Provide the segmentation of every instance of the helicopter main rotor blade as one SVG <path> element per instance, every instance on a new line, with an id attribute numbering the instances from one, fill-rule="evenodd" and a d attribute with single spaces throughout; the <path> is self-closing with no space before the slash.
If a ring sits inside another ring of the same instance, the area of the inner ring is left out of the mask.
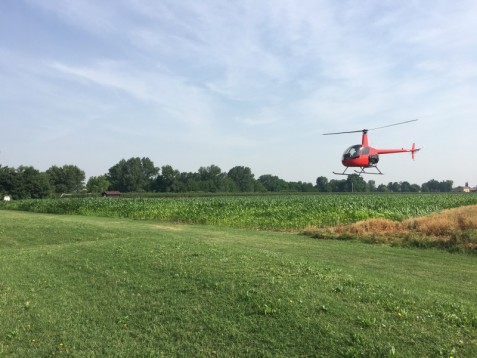
<path id="1" fill-rule="evenodd" d="M 350 131 L 337 132 L 329 133 L 325 133 L 322 135 L 334 135 L 352 133 L 356 133 L 361 132 L 365 133 L 369 131 L 369 130 L 373 130 L 385 128 L 399 125 L 412 122 L 418 121 L 418 119 L 412 119 L 414 120 L 410 120 L 392 124 L 384 126 L 369 129 L 365 129 Z"/>
<path id="2" fill-rule="evenodd" d="M 385 128 L 399 125 L 412 122 L 418 121 L 418 119 L 412 119 L 414 120 L 410 120 L 397 123 L 383 126 L 374 128 L 369 129 L 372 130 L 373 130 Z"/>
<path id="3" fill-rule="evenodd" d="M 356 133 L 366 131 L 368 130 L 365 129 L 363 130 L 347 131 L 341 132 L 327 133 L 321 134 L 324 135 L 335 135 L 339 134 Z"/>

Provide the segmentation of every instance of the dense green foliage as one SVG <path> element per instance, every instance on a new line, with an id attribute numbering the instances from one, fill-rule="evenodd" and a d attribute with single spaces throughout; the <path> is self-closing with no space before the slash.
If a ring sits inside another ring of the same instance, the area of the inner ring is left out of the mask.
<path id="1" fill-rule="evenodd" d="M 463 193 L 407 194 L 346 194 L 251 196 L 180 197 L 151 199 L 145 198 L 126 199 L 90 198 L 76 198 L 16 201 L 0 203 L 0 208 L 59 214 L 75 214 L 93 216 L 122 217 L 136 219 L 151 219 L 170 222 L 224 225 L 234 227 L 282 230 L 287 229 L 301 229 L 307 226 L 328 226 L 349 223 L 370 218 L 385 218 L 395 220 L 402 220 L 409 217 L 423 215 L 443 209 L 466 205 L 477 204 L 477 196 Z"/>
<path id="2" fill-rule="evenodd" d="M 109 169 L 109 172 L 106 176 L 112 189 L 125 192 L 131 192 L 152 191 L 154 179 L 157 176 L 159 169 L 155 167 L 153 162 L 148 158 L 137 158 L 131 158 L 127 160 L 122 159 L 121 161 Z"/>
<path id="3" fill-rule="evenodd" d="M 84 172 L 77 167 L 72 165 L 65 165 L 61 167 L 53 166 L 45 172 L 41 172 L 30 166 L 21 166 L 16 169 L 15 168 L 3 167 L 0 164 L 0 200 L 4 195 L 8 195 L 16 199 L 27 199 L 32 198 L 36 199 L 49 197 L 54 193 L 65 193 L 78 192 L 83 188 L 84 184 L 85 176 Z"/>
<path id="4" fill-rule="evenodd" d="M 45 198 L 49 196 L 53 190 L 49 181 L 49 177 L 46 173 L 42 173 L 30 166 L 21 166 L 17 169 L 0 166 L 0 200 L 4 194 L 12 196 L 14 199 Z"/>
<path id="5" fill-rule="evenodd" d="M 109 169 L 107 174 L 89 177 L 85 187 L 85 172 L 73 165 L 65 165 L 61 167 L 52 166 L 45 172 L 41 172 L 31 167 L 20 166 L 18 169 L 0 166 L 0 200 L 5 194 L 17 199 L 40 198 L 51 197 L 53 193 L 70 195 L 84 192 L 85 188 L 90 193 L 100 193 L 107 190 L 126 192 L 146 192 L 177 193 L 200 192 L 214 193 L 311 192 L 446 192 L 452 191 L 453 182 L 449 180 L 439 182 L 433 179 L 420 185 L 404 182 L 391 182 L 386 185 L 381 184 L 377 187 L 373 180 L 366 181 L 361 177 L 355 174 L 349 176 L 345 179 L 335 179 L 329 180 L 324 176 L 317 177 L 316 184 L 299 181 L 295 182 L 288 182 L 276 176 L 269 174 L 261 175 L 257 180 L 249 167 L 236 166 L 224 173 L 216 164 L 199 168 L 197 172 L 181 172 L 166 164 L 159 169 L 148 157 L 134 157 L 127 160 L 123 159 Z"/>
<path id="6" fill-rule="evenodd" d="M 162 226 L 155 222 L 75 216 L 62 216 L 0 211 L 0 355 L 7 357 L 44 357 L 61 356 L 84 357 L 108 356 L 121 357 L 436 357 L 477 357 L 477 276 L 475 256 L 367 245 L 355 242 L 321 241 L 290 234 L 202 226 L 172 225 Z"/>
<path id="7" fill-rule="evenodd" d="M 90 177 L 87 183 L 86 188 L 87 192 L 90 193 L 101 193 L 105 191 L 107 191 L 110 186 L 110 183 L 106 175 L 101 175 L 103 176 L 96 176 Z"/>
<path id="8" fill-rule="evenodd" d="M 48 176 L 50 182 L 56 193 L 67 193 L 78 192 L 82 190 L 84 185 L 85 177 L 85 172 L 73 165 L 65 165 L 61 167 L 55 166 L 50 167 L 46 172 Z"/>

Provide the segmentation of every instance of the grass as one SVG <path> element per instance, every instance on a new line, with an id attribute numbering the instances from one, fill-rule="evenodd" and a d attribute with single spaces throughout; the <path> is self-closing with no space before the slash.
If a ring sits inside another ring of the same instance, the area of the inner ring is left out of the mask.
<path id="1" fill-rule="evenodd" d="M 159 222 L 75 216 L 60 216 L 0 210 L 0 356 L 163 356 L 236 357 L 241 356 L 288 357 L 293 356 L 344 357 L 377 356 L 419 356 L 466 357 L 477 356 L 477 274 L 475 256 L 441 251 L 391 247 L 387 245 L 367 245 L 357 241 L 314 240 L 297 234 L 256 231 L 221 227 L 163 224 Z"/>
<path id="2" fill-rule="evenodd" d="M 402 221 L 395 221 L 387 219 L 368 219 L 351 224 L 325 228 L 315 227 L 308 227 L 303 233 L 314 238 L 335 239 L 355 239 L 367 242 L 378 243 L 389 243 L 393 245 L 442 248 L 451 251 L 460 251 L 472 253 L 477 253 L 477 205 L 473 205 L 440 211 L 426 216 L 412 218 Z"/>

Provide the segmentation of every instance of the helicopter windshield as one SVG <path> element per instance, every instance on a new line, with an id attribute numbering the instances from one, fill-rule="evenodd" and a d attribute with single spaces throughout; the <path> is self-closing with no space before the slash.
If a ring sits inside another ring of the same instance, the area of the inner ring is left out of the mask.
<path id="1" fill-rule="evenodd" d="M 343 160 L 350 159 L 358 158 L 360 153 L 361 145 L 357 144 L 359 145 L 354 145 L 347 148 L 343 154 Z"/>

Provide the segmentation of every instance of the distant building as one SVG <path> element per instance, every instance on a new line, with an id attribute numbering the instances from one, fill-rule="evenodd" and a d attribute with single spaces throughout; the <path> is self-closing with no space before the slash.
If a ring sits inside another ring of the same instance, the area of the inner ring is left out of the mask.
<path id="1" fill-rule="evenodd" d="M 6 194 L 3 198 L 4 201 L 11 201 L 11 196 L 7 195 Z"/>
<path id="2" fill-rule="evenodd" d="M 471 188 L 466 181 L 465 186 L 459 186 L 455 188 L 455 191 L 458 192 L 467 192 L 465 193 L 475 192 L 477 191 L 477 187 L 475 187 Z"/>
<path id="3" fill-rule="evenodd" d="M 118 191 L 106 191 L 102 192 L 102 197 L 120 197 L 121 193 Z"/>

